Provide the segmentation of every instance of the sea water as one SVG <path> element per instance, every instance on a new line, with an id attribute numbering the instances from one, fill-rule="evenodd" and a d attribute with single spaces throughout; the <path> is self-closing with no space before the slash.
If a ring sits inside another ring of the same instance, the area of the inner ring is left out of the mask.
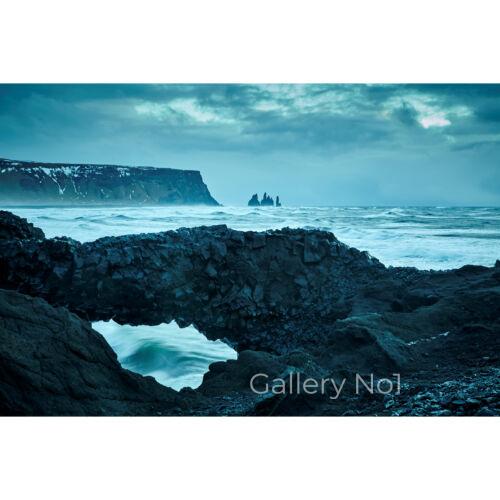
<path id="1" fill-rule="evenodd" d="M 47 237 L 68 236 L 80 241 L 90 241 L 100 237 L 149 232 L 155 232 L 202 225 L 225 224 L 232 228 L 242 230 L 262 230 L 289 227 L 313 228 L 331 231 L 342 241 L 361 250 L 366 250 L 387 265 L 400 266 L 414 266 L 420 269 L 448 269 L 470 264 L 493 265 L 500 256 L 500 208 L 395 207 L 262 207 L 258 208 L 240 207 L 79 207 L 24 207 L 6 208 L 27 219 L 45 231 Z"/>
<path id="2" fill-rule="evenodd" d="M 422 269 L 449 269 L 471 264 L 492 266 L 500 256 L 500 208 L 408 207 L 176 207 L 90 207 L 76 206 L 72 207 L 16 207 L 6 208 L 43 229 L 47 237 L 68 236 L 80 241 L 91 241 L 100 237 L 170 230 L 185 227 L 220 224 L 239 230 L 257 230 L 278 229 L 283 227 L 320 229 L 333 232 L 338 239 L 361 250 L 366 250 L 387 265 L 398 266 L 412 266 Z M 152 375 L 161 383 L 177 389 L 187 386 L 197 387 L 212 361 L 235 358 L 236 353 L 224 343 L 209 341 L 192 327 L 181 329 L 173 322 L 167 325 L 131 327 L 118 325 L 112 322 L 97 322 L 92 326 L 103 334 L 115 351 L 124 367 L 145 375 Z"/>
<path id="3" fill-rule="evenodd" d="M 216 361 L 223 361 L 237 358 L 236 352 L 220 340 L 214 341 L 208 340 L 192 326 L 180 329 L 175 322 L 153 326 L 140 326 L 120 325 L 112 320 L 107 322 L 103 321 L 95 322 L 92 327 L 102 334 L 117 354 L 121 364 L 128 369 L 146 375 L 152 376 L 160 383 L 174 389 L 179 390 L 186 386 L 195 388 L 201 384 L 204 374 L 208 369 L 209 364 Z"/>

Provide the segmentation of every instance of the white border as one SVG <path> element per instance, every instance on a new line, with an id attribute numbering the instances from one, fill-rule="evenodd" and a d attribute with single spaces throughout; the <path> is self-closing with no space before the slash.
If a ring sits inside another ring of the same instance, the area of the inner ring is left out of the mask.
<path id="1" fill-rule="evenodd" d="M 3 0 L 0 6 L 0 45 L 2 53 L 0 64 L 0 80 L 4 82 L 284 82 L 498 82 L 498 23 L 500 8 L 499 2 L 484 0 L 467 1 L 457 0 L 354 0 L 344 1 L 322 0 L 260 0 L 246 1 L 224 0 L 185 0 L 176 2 L 161 0 L 71 0 Z"/>
<path id="2" fill-rule="evenodd" d="M 498 47 L 499 2 L 479 0 L 473 2 L 424 0 L 332 1 L 258 0 L 243 2 L 225 0 L 169 2 L 165 1 L 43 0 L 3 0 L 0 6 L 0 82 L 468 82 L 499 82 Z M 452 498 L 492 498 L 498 491 L 497 481 L 498 419 L 404 418 L 379 419 L 353 418 L 264 419 L 73 419 L 0 419 L 0 462 L 2 498 L 27 498 L 176 498 L 353 498 L 415 499 Z"/>
<path id="3" fill-rule="evenodd" d="M 450 499 L 493 498 L 498 491 L 498 418 L 473 419 L 469 418 L 255 418 L 66 418 L 0 419 L 2 498 L 93 499 L 107 498 L 128 499 L 148 498 L 201 499 L 270 499 L 369 498 L 417 500 L 443 498 Z"/>

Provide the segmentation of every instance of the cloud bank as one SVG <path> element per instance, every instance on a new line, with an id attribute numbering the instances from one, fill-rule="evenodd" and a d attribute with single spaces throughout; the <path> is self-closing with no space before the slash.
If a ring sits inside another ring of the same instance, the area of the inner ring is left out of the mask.
<path id="1" fill-rule="evenodd" d="M 227 204 L 244 204 L 253 192 L 265 190 L 280 195 L 287 204 L 324 205 L 500 205 L 500 85 L 0 85 L 0 156 L 24 160 L 134 164 L 200 169 L 215 198 Z"/>

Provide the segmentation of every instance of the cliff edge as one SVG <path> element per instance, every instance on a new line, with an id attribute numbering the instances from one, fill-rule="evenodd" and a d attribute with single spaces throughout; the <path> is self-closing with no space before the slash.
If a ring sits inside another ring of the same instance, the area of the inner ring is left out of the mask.
<path id="1" fill-rule="evenodd" d="M 218 205 L 217 201 L 212 197 L 199 171 L 166 168 L 84 164 L 64 164 L 16 161 L 0 158 L 0 203 L 14 204 L 117 204 Z"/>

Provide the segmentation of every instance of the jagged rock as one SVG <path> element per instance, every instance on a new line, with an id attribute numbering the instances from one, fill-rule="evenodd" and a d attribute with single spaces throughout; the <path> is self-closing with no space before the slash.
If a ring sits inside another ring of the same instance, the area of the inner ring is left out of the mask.
<path id="1" fill-rule="evenodd" d="M 45 235 L 41 229 L 35 227 L 25 219 L 14 215 L 11 212 L 0 210 L 0 240 L 5 239 L 44 239 Z"/>
<path id="2" fill-rule="evenodd" d="M 271 330 L 281 321 L 297 318 L 324 316 L 341 317 L 346 313 L 347 297 L 377 276 L 387 276 L 388 270 L 375 259 L 354 249 L 339 256 L 338 247 L 344 247 L 330 232 L 286 229 L 262 233 L 233 231 L 225 226 L 212 226 L 172 231 L 156 234 L 109 237 L 83 244 L 63 238 L 18 241 L 4 240 L 0 242 L 0 287 L 16 289 L 23 293 L 41 296 L 52 304 L 64 306 L 89 320 L 103 320 L 112 318 L 119 323 L 156 324 L 176 318 L 180 324 L 194 324 L 211 339 L 226 338 L 243 349 L 248 346 L 259 347 L 253 332 L 264 325 Z M 301 275 L 311 285 L 306 287 L 294 280 Z M 267 349 L 274 340 L 269 336 L 265 342 Z M 281 340 L 276 338 L 276 351 L 280 351 Z"/>
<path id="3" fill-rule="evenodd" d="M 164 168 L 118 166 L 114 165 L 62 164 L 16 161 L 0 159 L 0 201 L 6 203 L 40 203 L 73 204 L 77 203 L 150 204 L 193 204 L 218 205 L 204 183 L 199 171 Z"/>
<path id="4" fill-rule="evenodd" d="M 258 198 L 258 194 L 253 194 L 251 198 L 248 203 L 248 206 L 260 206 L 260 202 Z"/>
<path id="5" fill-rule="evenodd" d="M 392 371 L 402 370 L 407 365 L 411 350 L 406 343 L 392 333 L 382 319 L 381 315 L 374 313 L 350 317 L 336 322 L 335 328 L 328 332 L 327 341 L 331 348 L 327 357 L 323 358 L 323 365 L 331 371 L 343 371 L 350 370 L 359 374 L 374 373 L 382 373 L 387 370 Z"/>
<path id="6" fill-rule="evenodd" d="M 56 381 L 71 366 L 83 344 L 89 344 L 89 359 L 101 360 L 110 350 L 84 320 L 26 296 L 13 306 L 7 302 L 0 323 L 7 340 L 0 342 L 0 367 L 9 367 L 0 374 L 4 412 L 17 413 L 131 413 L 236 414 L 295 415 L 498 414 L 500 331 L 500 278 L 497 267 L 465 266 L 456 270 L 439 272 L 402 268 L 387 268 L 368 254 L 344 245 L 329 232 L 295 229 L 260 232 L 240 232 L 221 226 L 193 228 L 154 234 L 104 238 L 83 244 L 67 238 L 41 239 L 21 218 L 0 212 L 0 227 L 8 227 L 7 237 L 0 239 L 0 287 L 43 298 L 54 305 L 66 307 L 83 318 L 134 324 L 155 324 L 175 319 L 180 326 L 194 325 L 211 339 L 219 338 L 233 345 L 240 353 L 238 360 L 212 365 L 199 390 L 182 390 L 174 400 L 169 392 L 156 397 L 158 385 L 139 388 L 122 401 L 121 371 L 104 360 L 97 363 L 99 385 L 93 391 L 84 385 L 84 398 L 73 401 L 81 380 L 70 372 L 72 410 L 65 406 L 42 407 L 41 399 L 46 397 L 45 387 L 31 377 L 39 377 L 38 352 L 55 363 Z M 318 395 L 255 396 L 247 387 L 248 375 L 259 368 L 277 376 L 291 372 L 315 377 L 347 377 L 373 370 L 379 379 L 397 371 L 401 376 L 404 394 L 393 399 L 379 392 L 361 397 L 350 390 L 343 399 L 332 402 L 330 394 Z M 64 323 L 58 320 L 41 333 L 37 329 L 19 336 L 31 325 L 46 325 L 44 318 L 55 315 L 71 318 Z M 106 384 L 103 373 L 113 381 L 114 395 L 100 407 L 101 384 Z M 85 379 L 88 364 L 77 365 L 79 376 Z M 69 401 L 64 390 L 58 400 Z M 58 392 L 58 382 L 49 390 Z M 142 397 L 146 407 L 137 403 Z"/>
<path id="7" fill-rule="evenodd" d="M 265 192 L 261 201 L 261 206 L 274 206 L 274 202 L 272 197 L 270 196 Z"/>
<path id="8" fill-rule="evenodd" d="M 248 206 L 274 206 L 274 201 L 272 197 L 270 196 L 265 192 L 261 201 L 259 201 L 258 194 L 254 194 L 251 198 L 248 203 Z M 282 206 L 279 200 L 279 196 L 277 196 L 276 201 L 276 206 L 278 207 Z"/>

